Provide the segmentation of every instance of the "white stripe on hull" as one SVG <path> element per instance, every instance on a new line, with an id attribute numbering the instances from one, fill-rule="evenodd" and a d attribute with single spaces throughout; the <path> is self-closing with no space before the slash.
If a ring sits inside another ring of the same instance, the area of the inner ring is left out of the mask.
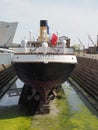
<path id="1" fill-rule="evenodd" d="M 76 56 L 74 55 L 59 55 L 47 54 L 43 55 L 45 54 L 29 54 L 31 55 L 23 54 L 19 54 L 21 55 L 17 54 L 15 56 L 15 53 L 12 60 L 13 64 L 15 62 L 27 62 L 25 63 L 32 62 L 41 62 L 46 63 L 51 62 L 66 63 L 76 64 L 77 62 Z"/>

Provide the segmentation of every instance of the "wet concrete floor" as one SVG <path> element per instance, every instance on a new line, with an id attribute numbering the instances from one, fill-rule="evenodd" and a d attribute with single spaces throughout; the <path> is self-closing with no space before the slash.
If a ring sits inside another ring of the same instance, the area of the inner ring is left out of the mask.
<path id="1" fill-rule="evenodd" d="M 86 96 L 85 98 L 81 92 L 79 92 L 79 90 L 75 88 L 76 87 L 68 82 L 65 82 L 63 85 L 63 89 L 65 94 L 71 110 L 71 111 L 75 112 L 73 111 L 80 111 L 82 107 L 83 108 L 87 108 L 90 112 L 98 117 L 98 112 L 94 107 L 88 100 L 87 98 L 86 100 Z"/>
<path id="2" fill-rule="evenodd" d="M 18 79 L 17 81 L 16 79 L 16 81 L 10 88 L 6 93 L 0 100 L 0 107 L 4 107 L 18 105 L 19 96 L 20 96 L 22 88 L 23 88 L 24 83 Z"/>
<path id="3" fill-rule="evenodd" d="M 22 130 L 25 130 L 23 129 L 24 125 L 26 128 L 24 129 L 27 129 L 27 124 L 30 125 L 31 125 L 30 122 L 32 121 L 28 121 L 32 118 L 25 117 L 24 113 L 20 112 L 19 110 L 18 103 L 19 97 L 21 93 L 22 88 L 24 84 L 18 79 L 11 87 L 7 92 L 2 98 L 0 101 L 0 129 L 6 130 L 6 128 L 7 126 L 8 128 L 8 130 L 13 130 L 13 128 L 14 127 L 15 130 L 18 130 L 18 127 L 21 127 Z M 68 118 L 67 120 L 68 126 L 71 126 L 72 124 L 73 129 L 71 128 L 68 130 L 88 130 L 89 127 L 89 130 L 98 130 L 98 121 L 95 115 L 94 115 L 90 112 L 88 108 L 80 98 L 79 95 L 68 82 L 66 82 L 62 85 L 65 95 L 68 105 L 69 110 L 68 112 L 68 117 L 66 117 L 67 115 L 63 115 L 63 118 Z M 33 123 L 32 128 L 31 130 L 35 130 L 33 125 L 36 123 L 38 123 L 38 117 L 39 116 L 35 116 L 36 120 L 33 120 L 34 124 Z M 47 127 L 48 126 L 44 124 L 45 130 L 48 130 Z M 14 126 L 11 126 L 8 124 L 13 123 L 13 125 Z M 42 121 L 42 117 L 43 116 L 44 119 L 45 116 L 42 115 L 40 118 L 41 118 Z M 6 122 L 6 127 L 5 126 L 5 120 Z M 89 121 L 91 123 L 88 125 Z M 59 130 L 57 129 L 52 129 L 55 130 Z M 37 124 L 36 128 L 37 130 L 37 126 L 38 126 Z M 62 129 L 60 130 L 64 130 L 66 129 Z M 14 123 L 15 123 L 17 124 L 14 125 Z M 40 129 L 38 130 L 41 130 L 41 126 Z M 34 118 L 33 116 L 32 120 Z M 43 122 L 39 123 L 40 124 Z M 77 129 L 74 129 L 75 128 Z M 80 128 L 82 129 L 79 129 Z"/>

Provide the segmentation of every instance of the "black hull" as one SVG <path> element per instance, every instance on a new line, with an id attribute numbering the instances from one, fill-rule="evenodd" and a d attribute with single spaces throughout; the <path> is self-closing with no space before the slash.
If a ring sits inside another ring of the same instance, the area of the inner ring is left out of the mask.
<path id="1" fill-rule="evenodd" d="M 16 72 L 18 76 L 26 85 L 31 86 L 37 90 L 42 96 L 45 96 L 42 98 L 46 98 L 47 94 L 54 88 L 56 88 L 56 87 L 61 85 L 62 83 L 66 81 L 71 74 L 71 73 L 75 67 L 75 64 L 59 63 L 50 63 L 46 64 L 42 63 L 14 63 L 14 67 Z"/>

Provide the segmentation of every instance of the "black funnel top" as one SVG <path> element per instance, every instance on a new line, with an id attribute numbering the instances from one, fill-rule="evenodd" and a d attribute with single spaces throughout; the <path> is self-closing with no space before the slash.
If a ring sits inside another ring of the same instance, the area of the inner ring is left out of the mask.
<path id="1" fill-rule="evenodd" d="M 44 26 L 46 27 L 48 22 L 47 20 L 40 20 L 40 25 L 41 27 Z"/>

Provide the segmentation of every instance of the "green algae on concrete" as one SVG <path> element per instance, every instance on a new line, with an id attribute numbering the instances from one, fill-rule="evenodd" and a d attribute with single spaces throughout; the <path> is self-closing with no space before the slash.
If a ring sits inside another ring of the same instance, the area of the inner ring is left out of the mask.
<path id="1" fill-rule="evenodd" d="M 51 108 L 50 106 L 51 111 L 49 114 L 41 115 L 41 114 L 33 116 L 26 116 L 23 111 L 21 114 L 19 107 L 15 107 L 15 106 L 9 109 L 10 108 L 3 109 L 5 110 L 0 110 L 0 130 L 98 130 L 98 118 L 94 115 L 93 115 L 79 98 L 75 91 L 73 89 L 70 85 L 66 83 L 63 84 L 63 90 L 65 91 L 61 91 L 62 98 L 53 100 L 50 104 Z"/>
<path id="2" fill-rule="evenodd" d="M 69 130 L 98 130 L 98 118 L 90 112 L 90 111 L 80 99 L 78 95 L 69 84 L 66 83 L 66 84 L 67 85 L 63 84 L 63 89 L 65 93 L 67 101 L 69 105 L 69 113 L 70 113 L 68 122 L 69 126 Z"/>
<path id="3" fill-rule="evenodd" d="M 11 107 L 7 107 L 3 109 L 2 107 L 0 110 L 0 130 L 29 130 L 30 128 L 31 122 L 31 118 L 27 116 L 26 116 L 22 113 L 20 111 L 18 106 L 16 107 L 17 106 L 13 106 Z"/>

